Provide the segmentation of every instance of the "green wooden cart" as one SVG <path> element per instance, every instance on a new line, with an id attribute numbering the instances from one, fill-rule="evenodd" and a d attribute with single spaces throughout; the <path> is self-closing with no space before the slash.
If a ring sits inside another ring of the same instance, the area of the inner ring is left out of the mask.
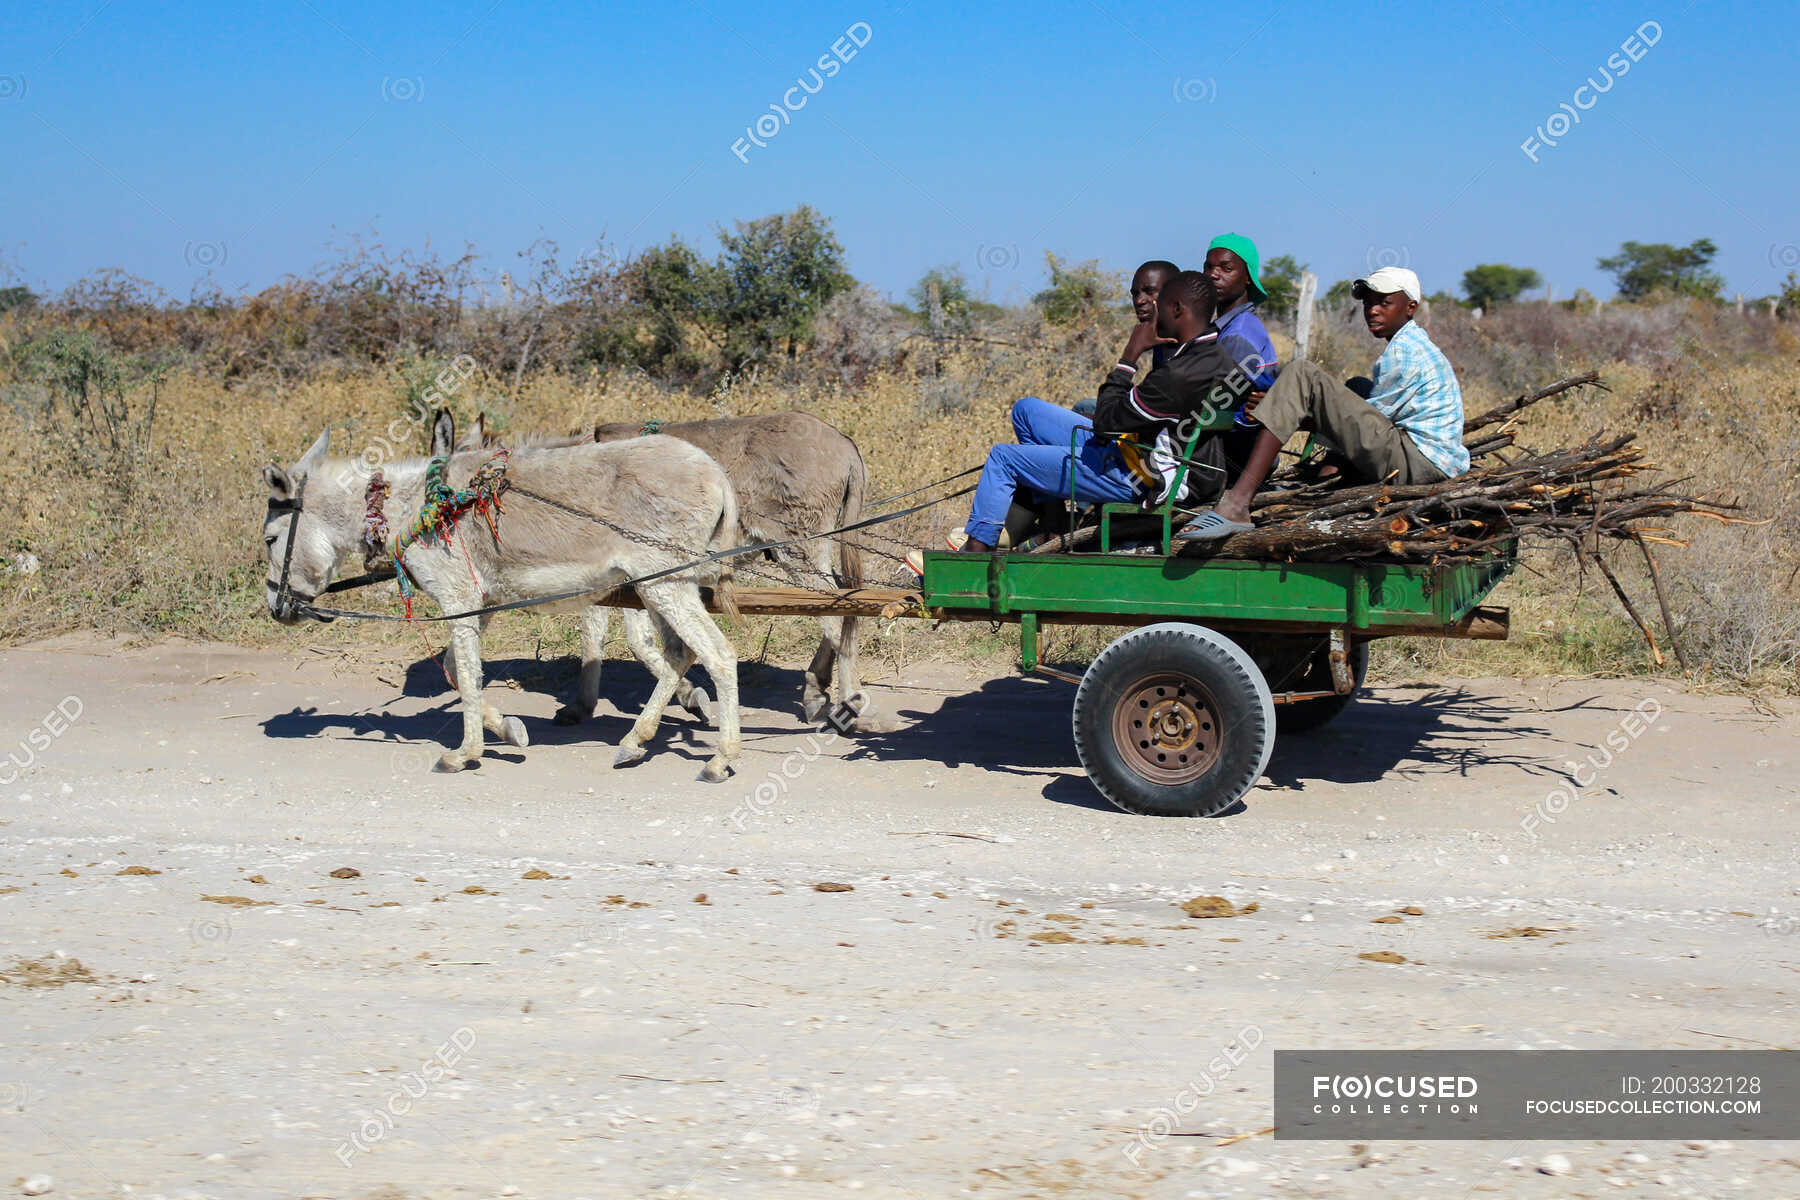
<path id="1" fill-rule="evenodd" d="M 919 600 L 923 612 L 937 618 L 1018 623 L 1022 666 L 1078 684 L 1073 707 L 1074 741 L 1081 761 L 1099 791 L 1118 807 L 1135 813 L 1175 816 L 1213 816 L 1234 806 L 1264 772 L 1277 732 L 1295 732 L 1319 726 L 1346 708 L 1363 682 L 1371 640 L 1395 635 L 1503 639 L 1508 631 L 1506 610 L 1481 606 L 1488 593 L 1515 565 L 1515 547 L 1481 560 L 1445 565 L 1356 562 L 1285 563 L 1197 558 L 1153 552 L 1169 544 L 1159 538 L 1148 553 L 927 553 Z M 1079 677 L 1039 663 L 1039 632 L 1047 624 L 1139 625 L 1110 644 Z"/>

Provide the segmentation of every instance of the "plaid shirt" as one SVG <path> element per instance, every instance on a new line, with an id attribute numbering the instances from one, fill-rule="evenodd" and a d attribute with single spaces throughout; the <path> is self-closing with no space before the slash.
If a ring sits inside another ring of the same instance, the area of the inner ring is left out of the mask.
<path id="1" fill-rule="evenodd" d="M 1463 443 L 1464 412 L 1460 388 L 1450 363 L 1415 321 L 1409 321 L 1393 336 L 1374 367 L 1369 402 L 1414 441 L 1420 452 L 1450 478 L 1466 473 L 1471 462 Z"/>

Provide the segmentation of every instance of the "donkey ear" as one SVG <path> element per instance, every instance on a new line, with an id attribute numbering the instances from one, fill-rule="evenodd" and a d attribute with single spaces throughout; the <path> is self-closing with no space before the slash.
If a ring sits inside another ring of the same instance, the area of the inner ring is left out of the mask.
<path id="1" fill-rule="evenodd" d="M 278 465 L 271 465 L 264 468 L 263 474 L 270 491 L 271 499 L 280 500 L 292 499 L 294 492 L 294 486 L 290 475 Z"/>
<path id="2" fill-rule="evenodd" d="M 431 458 L 449 457 L 454 451 L 456 445 L 454 417 L 447 408 L 439 408 L 434 415 L 430 450 Z"/>
<path id="3" fill-rule="evenodd" d="M 292 474 L 297 476 L 307 474 L 325 457 L 329 450 L 331 429 L 329 425 L 319 436 L 313 444 L 295 465 Z"/>

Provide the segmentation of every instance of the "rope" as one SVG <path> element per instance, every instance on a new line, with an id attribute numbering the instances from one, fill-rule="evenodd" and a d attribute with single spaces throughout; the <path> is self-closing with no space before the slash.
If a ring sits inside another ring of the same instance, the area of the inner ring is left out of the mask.
<path id="1" fill-rule="evenodd" d="M 411 607 L 415 587 L 402 559 L 406 550 L 421 541 L 434 536 L 446 546 L 452 545 L 455 525 L 472 508 L 484 518 L 497 545 L 501 540 L 494 514 L 501 513 L 500 496 L 508 487 L 506 473 L 510 452 L 503 447 L 477 469 L 466 488 L 452 491 L 445 479 L 448 457 L 433 457 L 426 469 L 423 501 L 417 517 L 400 533 L 392 536 L 387 547 L 394 562 L 407 619 L 412 619 Z M 472 584 L 481 587 L 465 545 Z M 368 495 L 376 495 L 376 480 L 372 477 Z M 383 481 L 380 494 L 385 498 L 387 487 Z M 365 516 L 365 537 L 370 520 Z M 385 530 L 385 517 L 379 521 Z"/>
<path id="2" fill-rule="evenodd" d="M 708 563 L 795 546 L 813 540 L 860 531 L 918 512 L 975 490 L 973 485 L 943 497 L 881 516 L 863 519 L 834 529 L 796 537 L 721 550 L 675 566 L 609 585 L 604 591 L 575 590 L 437 616 L 420 618 L 317 607 L 308 601 L 298 604 L 297 612 L 326 620 L 339 618 L 404 623 L 411 621 L 443 622 L 603 595 L 611 591 L 637 586 L 691 570 Z M 609 519 L 573 507 L 512 483 L 505 490 L 613 530 L 633 542 L 662 549 L 686 550 L 669 541 L 627 530 Z M 902 545 L 892 539 L 880 539 Z"/>
<path id="3" fill-rule="evenodd" d="M 979 472 L 982 468 L 982 463 L 978 465 L 923 486 L 899 493 L 868 503 L 867 508 L 877 508 L 892 502 L 967 476 Z"/>

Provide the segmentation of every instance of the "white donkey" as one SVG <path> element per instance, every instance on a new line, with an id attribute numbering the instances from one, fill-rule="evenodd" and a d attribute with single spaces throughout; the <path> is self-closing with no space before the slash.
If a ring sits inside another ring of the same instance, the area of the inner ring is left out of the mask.
<path id="1" fill-rule="evenodd" d="M 347 556 L 363 547 L 366 529 L 386 522 L 403 543 L 400 560 L 414 584 L 448 613 L 575 591 L 592 596 L 738 543 L 736 496 L 718 463 L 685 441 L 658 436 L 620 443 L 515 450 L 503 457 L 502 512 L 465 513 L 447 537 L 428 531 L 413 542 L 406 535 L 428 498 L 428 460 L 401 460 L 376 472 L 360 460 L 326 460 L 328 430 L 291 469 L 265 468 L 270 497 L 263 531 L 270 564 L 266 601 L 273 618 L 292 625 L 305 616 Z M 641 759 L 688 664 L 697 656 L 717 689 L 720 708 L 718 751 L 701 772 L 703 781 L 724 780 L 741 749 L 735 650 L 705 609 L 698 588 L 709 585 L 729 609 L 731 569 L 726 559 L 635 585 L 648 617 L 626 625 L 631 648 L 657 678 L 652 695 L 618 749 L 615 766 Z M 480 760 L 485 730 L 520 748 L 529 741 L 518 718 L 504 718 L 483 701 L 480 640 L 485 617 L 451 621 L 455 682 L 463 704 L 463 742 L 439 760 L 437 770 L 455 771 Z M 442 483 L 452 491 L 467 489 L 479 470 L 501 456 L 477 452 L 450 458 Z M 547 608 L 586 608 L 591 601 L 577 597 Z"/>

